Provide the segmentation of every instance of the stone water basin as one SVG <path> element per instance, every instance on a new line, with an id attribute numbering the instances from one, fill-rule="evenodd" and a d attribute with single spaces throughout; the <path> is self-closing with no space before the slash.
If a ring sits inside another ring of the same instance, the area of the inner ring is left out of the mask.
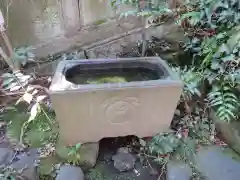
<path id="1" fill-rule="evenodd" d="M 96 142 L 106 137 L 115 137 L 131 135 L 135 135 L 139 137 L 145 137 L 152 136 L 158 133 L 168 131 L 176 107 L 179 100 L 182 89 L 182 83 L 163 60 L 157 57 L 145 57 L 143 58 L 96 59 L 61 61 L 56 70 L 50 89 L 50 94 L 54 110 L 55 110 L 60 129 L 60 141 L 67 145 L 73 145 L 77 143 Z"/>

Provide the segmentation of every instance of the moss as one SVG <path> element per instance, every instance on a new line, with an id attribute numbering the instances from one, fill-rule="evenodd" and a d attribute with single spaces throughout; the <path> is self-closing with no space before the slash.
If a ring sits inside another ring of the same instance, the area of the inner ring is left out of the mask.
<path id="1" fill-rule="evenodd" d="M 106 23 L 108 21 L 105 19 L 99 19 L 101 20 L 97 20 L 94 24 L 96 25 L 100 25 Z"/>
<path id="2" fill-rule="evenodd" d="M 101 165 L 97 165 L 94 169 L 89 170 L 86 174 L 86 180 L 108 180 L 105 175 L 104 172 L 103 167 Z"/>
<path id="3" fill-rule="evenodd" d="M 104 77 L 100 78 L 90 79 L 87 80 L 87 84 L 95 84 L 110 83 L 120 83 L 127 82 L 127 81 L 124 77 L 120 77 L 114 76 L 116 77 Z"/>

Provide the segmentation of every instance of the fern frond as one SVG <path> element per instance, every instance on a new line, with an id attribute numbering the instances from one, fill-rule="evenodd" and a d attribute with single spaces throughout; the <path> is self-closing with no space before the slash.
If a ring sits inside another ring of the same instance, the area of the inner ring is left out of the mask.
<path id="1" fill-rule="evenodd" d="M 202 79 L 197 72 L 195 72 L 193 68 L 191 69 L 187 69 L 186 67 L 183 69 L 181 69 L 178 67 L 174 68 L 173 67 L 173 71 L 178 74 L 179 78 L 180 77 L 184 84 L 183 94 L 182 94 L 185 98 L 186 99 L 191 99 L 192 97 L 192 96 L 196 95 L 200 96 L 201 94 L 198 88 L 200 83 L 201 83 Z"/>
<path id="2" fill-rule="evenodd" d="M 237 96 L 231 91 L 231 87 L 228 85 L 224 85 L 223 87 L 219 88 L 213 88 L 213 91 L 207 95 L 210 102 L 210 106 L 214 108 L 216 112 L 217 117 L 221 120 L 229 122 L 230 121 L 236 117 L 236 115 L 239 105 L 239 100 Z"/>

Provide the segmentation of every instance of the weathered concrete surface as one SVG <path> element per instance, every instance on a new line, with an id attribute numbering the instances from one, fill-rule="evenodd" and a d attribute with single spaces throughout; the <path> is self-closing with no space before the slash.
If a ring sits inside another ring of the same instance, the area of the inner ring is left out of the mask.
<path id="1" fill-rule="evenodd" d="M 129 18 L 119 21 L 114 17 L 120 13 L 119 9 L 113 10 L 108 0 L 94 1 L 96 0 L 79 0 L 81 1 L 73 0 L 66 1 L 60 0 L 30 1 L 26 0 L 18 1 L 11 1 L 11 3 L 7 0 L 2 0 L 0 4 L 1 9 L 4 13 L 8 34 L 14 47 L 25 46 L 32 46 L 34 50 L 33 51 L 38 57 L 42 57 L 59 52 L 64 51 L 75 46 L 87 44 L 108 38 L 121 32 L 125 32 L 138 27 L 134 21 L 133 25 Z M 130 23 L 132 27 L 126 27 L 123 21 Z"/>
<path id="2" fill-rule="evenodd" d="M 125 33 L 129 35 L 129 32 L 143 26 L 142 22 L 140 22 L 138 17 L 130 16 L 130 17 L 118 19 L 119 14 L 132 9 L 132 7 L 125 5 L 123 5 L 116 9 L 112 9 L 108 0 L 94 1 L 96 0 L 80 0 L 79 3 L 74 0 L 65 1 L 61 0 L 30 1 L 26 0 L 18 1 L 13 1 L 10 6 L 8 6 L 9 0 L 5 0 L 0 2 L 1 7 L 3 7 L 4 14 L 7 18 L 8 33 L 14 47 L 26 45 L 30 45 L 33 47 L 33 51 L 37 57 L 43 57 L 68 50 L 74 47 L 81 47 L 104 40 L 113 41 L 110 39 Z M 171 30 L 172 39 L 184 37 L 181 35 L 172 33 L 177 28 L 170 25 L 163 25 L 154 30 L 150 34 L 154 34 L 158 37 L 167 36 Z M 7 6 L 10 8 L 7 16 L 6 9 Z"/>
<path id="3" fill-rule="evenodd" d="M 99 25 L 93 25 L 84 29 L 84 28 L 77 32 L 78 33 L 68 37 L 62 36 L 61 35 L 57 37 L 53 38 L 48 41 L 34 45 L 35 50 L 33 50 L 37 57 L 42 57 L 69 50 L 69 49 L 79 47 L 79 48 L 101 41 L 105 41 L 109 40 L 110 41 L 116 37 L 118 38 L 122 36 L 127 35 L 133 33 L 130 31 L 138 31 L 138 28 L 142 28 L 142 24 L 136 23 L 135 20 L 136 18 L 132 17 L 134 18 L 128 18 L 119 20 L 113 19 L 108 21 L 107 23 Z"/>
<path id="4" fill-rule="evenodd" d="M 15 47 L 27 45 L 33 45 L 48 41 L 53 38 L 62 34 L 63 32 L 60 26 L 60 17 L 57 0 L 33 1 L 24 0 L 18 1 L 11 1 L 11 4 L 9 0 L 4 0 L 0 2 L 0 6 L 4 13 L 6 24 L 9 36 L 14 46 Z M 8 14 L 7 11 L 7 6 L 8 8 Z"/>
<path id="5" fill-rule="evenodd" d="M 106 19 L 114 16 L 114 12 L 110 5 L 110 1 L 108 0 L 94 1 L 96 0 L 81 0 L 80 2 L 81 14 L 81 18 L 83 22 L 83 25 L 88 25 L 92 23 L 96 22 L 100 20 L 106 20 Z"/>

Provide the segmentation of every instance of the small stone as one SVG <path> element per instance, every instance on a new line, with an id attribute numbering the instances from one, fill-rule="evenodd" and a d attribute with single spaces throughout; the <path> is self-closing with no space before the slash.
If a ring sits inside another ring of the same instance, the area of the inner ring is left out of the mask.
<path id="1" fill-rule="evenodd" d="M 118 149 L 117 152 L 118 153 L 129 153 L 129 151 L 130 153 L 129 148 L 125 147 L 122 147 Z"/>
<path id="2" fill-rule="evenodd" d="M 122 149 L 120 148 L 117 152 L 117 154 L 112 157 L 112 159 L 114 162 L 114 167 L 121 172 L 127 171 L 133 169 L 135 164 L 136 159 L 133 155 L 128 152 L 126 152 L 126 149 Z"/>
<path id="3" fill-rule="evenodd" d="M 190 167 L 186 164 L 182 163 L 184 162 L 178 161 L 170 161 L 167 165 L 167 180 L 190 180 L 190 179 L 192 175 L 192 171 Z"/>
<path id="4" fill-rule="evenodd" d="M 96 162 L 98 157 L 99 147 L 99 143 L 87 143 L 82 145 L 79 151 L 80 156 L 81 156 L 80 160 L 79 165 L 83 166 L 84 170 L 85 169 L 93 168 L 96 164 Z"/>
<path id="5" fill-rule="evenodd" d="M 0 148 L 0 166 L 5 165 L 3 164 L 8 164 L 11 160 L 13 157 L 14 153 L 12 149 L 8 148 Z"/>
<path id="6" fill-rule="evenodd" d="M 79 167 L 71 166 L 67 165 L 63 165 L 65 166 L 61 166 L 57 176 L 56 179 L 57 180 L 84 180 L 84 175 L 82 169 Z"/>
<path id="7" fill-rule="evenodd" d="M 17 171 L 21 171 L 21 177 L 26 178 L 28 180 L 38 180 L 39 178 L 37 173 L 36 162 L 38 159 L 37 150 L 30 150 L 29 152 L 25 152 L 21 154 L 16 156 L 17 159 L 19 159 L 15 161 L 9 166 L 12 168 Z"/>

